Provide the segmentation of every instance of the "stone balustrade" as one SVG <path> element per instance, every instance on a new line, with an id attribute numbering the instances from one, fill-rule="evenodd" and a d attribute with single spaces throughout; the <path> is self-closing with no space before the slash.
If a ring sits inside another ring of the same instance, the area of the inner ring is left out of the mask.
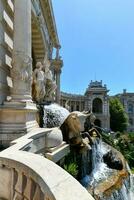
<path id="1" fill-rule="evenodd" d="M 69 145 L 64 142 L 63 143 L 63 139 L 61 131 L 58 127 L 54 128 L 37 128 L 33 130 L 29 133 L 11 142 L 12 147 L 11 145 L 10 149 L 11 151 L 18 150 L 16 151 L 20 150 L 28 152 L 30 152 L 43 155 L 44 156 L 55 162 L 57 162 L 68 154 L 70 150 L 69 149 Z"/>
<path id="2" fill-rule="evenodd" d="M 52 153 L 57 152 L 58 146 L 59 148 L 58 152 L 60 152 L 59 157 L 57 155 L 57 160 L 62 159 L 62 157 L 66 155 L 69 149 L 67 144 L 62 144 L 62 138 L 60 135 L 60 130 L 58 133 L 58 128 L 50 129 L 38 129 L 12 142 L 12 146 L 8 148 L 0 153 L 0 199 L 9 200 L 63 200 L 76 200 L 80 199 L 85 200 L 93 200 L 93 199 L 86 189 L 81 186 L 79 182 L 74 179 L 73 177 L 60 167 L 53 162 L 42 156 L 34 153 L 44 152 L 44 156 L 51 148 L 56 150 Z M 57 136 L 55 136 L 57 131 Z"/>

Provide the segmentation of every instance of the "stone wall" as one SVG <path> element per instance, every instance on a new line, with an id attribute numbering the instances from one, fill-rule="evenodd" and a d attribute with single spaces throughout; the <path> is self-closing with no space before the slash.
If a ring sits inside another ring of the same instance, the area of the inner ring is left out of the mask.
<path id="1" fill-rule="evenodd" d="M 13 4 L 11 0 L 7 0 L 7 1 L 0 0 L 0 104 L 1 104 L 5 101 L 7 97 L 10 93 L 9 92 L 10 87 L 12 87 L 12 82 L 10 77 L 11 61 L 13 45 Z"/>

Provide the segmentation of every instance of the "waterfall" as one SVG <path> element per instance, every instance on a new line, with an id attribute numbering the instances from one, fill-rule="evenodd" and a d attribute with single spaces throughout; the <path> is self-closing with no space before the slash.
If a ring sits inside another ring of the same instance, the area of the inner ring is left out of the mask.
<path id="1" fill-rule="evenodd" d="M 114 191 L 110 198 L 105 200 L 134 200 L 134 175 L 132 175 L 131 171 L 127 163 L 127 167 L 126 165 L 128 171 L 130 175 L 124 182 L 120 190 L 116 191 Z"/>
<path id="2" fill-rule="evenodd" d="M 127 164 L 127 169 L 130 175 L 124 182 L 120 190 L 116 191 L 113 192 L 113 193 L 109 199 L 105 199 L 108 200 L 134 200 L 134 175 L 132 175 L 131 171 L 128 165 Z"/>
<path id="3" fill-rule="evenodd" d="M 103 161 L 103 155 L 107 153 L 110 149 L 109 148 L 106 144 L 103 143 L 101 139 L 97 138 L 94 142 L 92 146 L 92 171 L 90 175 L 86 175 L 81 181 L 82 185 L 86 187 L 89 186 L 93 188 L 95 188 L 96 184 L 102 180 L 106 179 L 112 172 L 113 170 L 108 168 L 106 164 Z"/>
<path id="4" fill-rule="evenodd" d="M 55 103 L 49 105 L 45 105 L 44 108 L 44 113 L 43 122 L 44 122 L 43 126 L 46 127 L 50 128 L 55 127 L 56 127 L 60 126 L 69 115 L 71 113 L 68 110 Z"/>
<path id="5" fill-rule="evenodd" d="M 112 169 L 107 166 L 104 162 L 103 156 L 105 155 L 113 149 L 99 138 L 93 138 L 94 142 L 93 141 L 92 149 L 91 147 L 87 145 L 87 149 L 83 149 L 82 153 L 78 153 L 76 150 L 76 153 L 75 158 L 77 158 L 80 171 L 80 181 L 82 185 L 91 191 L 91 192 L 93 196 L 96 194 L 95 191 L 98 185 L 102 183 L 106 183 L 106 182 L 111 179 L 109 178 L 119 173 L 118 172 L 116 168 Z M 134 200 L 134 177 L 131 173 L 129 166 L 127 164 L 126 169 L 129 173 L 129 175 L 126 179 L 125 176 L 122 184 L 122 185 L 119 186 L 122 188 L 118 189 L 113 187 L 112 191 L 111 196 L 106 197 L 103 193 L 104 189 L 103 191 L 96 195 L 98 195 L 97 199 L 104 200 Z M 60 126 L 69 115 L 69 111 L 62 107 L 56 104 L 50 104 L 52 105 L 48 105 L 44 106 L 44 127 L 51 127 Z"/>
<path id="6" fill-rule="evenodd" d="M 112 172 L 112 170 L 108 168 L 106 164 L 103 161 L 103 155 L 107 153 L 109 150 L 110 152 L 110 150 L 107 145 L 104 144 L 101 139 L 98 139 L 98 141 L 96 140 L 93 146 L 92 155 L 92 168 L 93 170 L 91 175 L 92 179 L 92 181 L 94 184 L 94 186 L 100 181 L 107 178 Z"/>
<path id="7" fill-rule="evenodd" d="M 129 175 L 131 176 L 126 180 L 124 182 L 120 190 L 117 191 L 117 190 L 113 192 L 110 198 L 107 198 L 109 199 L 103 197 L 103 200 L 134 200 L 134 179 L 133 175 Z"/>
<path id="8" fill-rule="evenodd" d="M 103 161 L 103 155 L 105 155 L 109 150 L 110 152 L 110 146 L 109 146 L 100 139 L 96 139 L 92 147 L 92 171 L 90 175 L 86 175 L 81 181 L 82 185 L 88 188 L 92 189 L 93 192 L 97 185 L 97 184 L 102 181 L 106 181 L 110 175 L 112 175 L 116 170 L 108 168 L 106 164 Z M 134 200 L 134 177 L 131 173 L 129 166 L 127 164 L 127 169 L 130 175 L 124 182 L 121 188 L 118 190 L 113 191 L 112 195 L 110 197 L 106 197 L 102 194 L 98 194 L 100 195 L 100 200 Z"/>

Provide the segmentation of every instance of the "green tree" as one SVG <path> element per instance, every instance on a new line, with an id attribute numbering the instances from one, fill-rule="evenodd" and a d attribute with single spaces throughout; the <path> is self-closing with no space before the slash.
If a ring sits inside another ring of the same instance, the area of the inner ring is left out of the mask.
<path id="1" fill-rule="evenodd" d="M 126 130 L 128 123 L 128 118 L 127 114 L 126 114 L 122 104 L 118 98 L 110 98 L 110 126 L 113 131 L 117 131 L 124 132 L 122 131 Z"/>

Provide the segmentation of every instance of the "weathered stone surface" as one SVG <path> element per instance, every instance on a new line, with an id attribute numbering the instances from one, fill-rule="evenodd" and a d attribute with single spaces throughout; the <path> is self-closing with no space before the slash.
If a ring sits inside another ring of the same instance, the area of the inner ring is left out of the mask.
<path id="1" fill-rule="evenodd" d="M 49 160 L 44 158 L 41 156 L 26 152 L 17 150 L 11 151 L 10 148 L 1 153 L 0 154 L 0 163 L 4 165 L 6 167 L 2 169 L 4 170 L 8 167 L 11 169 L 16 169 L 19 174 L 18 175 L 24 174 L 25 175 L 25 179 L 29 179 L 29 177 L 33 180 L 35 189 L 37 188 L 35 195 L 40 195 L 41 193 L 44 194 L 44 197 L 48 196 L 48 199 L 53 200 L 69 200 L 67 199 L 76 200 L 80 199 L 85 200 L 94 200 L 94 198 L 88 193 L 84 187 L 82 187 L 80 183 L 65 171 L 57 165 Z M 13 193 L 13 187 L 7 187 L 9 188 L 4 188 L 7 189 Z M 20 193 L 18 194 L 23 196 L 23 192 Z M 0 188 L 3 183 L 0 182 Z M 23 191 L 23 186 L 21 187 L 22 191 Z M 30 195 L 33 196 L 34 192 Z M 10 186 L 12 186 L 13 182 L 12 182 Z M 23 176 L 23 180 L 24 182 L 24 178 Z M 1 199 L 1 195 L 0 193 L 0 197 Z M 10 199 L 11 195 L 10 197 L 7 199 Z"/>
<path id="2" fill-rule="evenodd" d="M 113 169 L 122 170 L 123 169 L 123 165 L 122 161 L 119 157 L 118 158 L 116 154 L 115 156 L 115 154 L 111 149 L 110 151 L 106 153 L 103 157 L 104 162 L 106 163 L 108 167 Z"/>
<path id="3" fill-rule="evenodd" d="M 63 140 L 67 142 L 68 143 L 75 144 L 73 145 L 77 144 L 81 144 L 82 140 L 82 137 L 80 135 L 81 124 L 79 119 L 76 113 L 71 113 L 60 127 L 60 128 L 62 131 L 63 136 Z"/>
<path id="4" fill-rule="evenodd" d="M 9 168 L 0 167 L 0 197 L 4 199 L 10 199 L 11 193 L 10 189 L 9 188 L 11 187 L 12 181 L 11 183 L 12 178 L 11 173 L 11 169 Z"/>
<path id="5" fill-rule="evenodd" d="M 12 86 L 10 89 L 10 95 L 11 97 L 8 102 L 3 103 L 0 108 L 0 131 L 2 134 L 0 141 L 5 145 L 6 141 L 8 146 L 10 142 L 9 138 L 16 139 L 16 135 L 20 136 L 27 133 L 32 129 L 38 127 L 38 124 L 36 120 L 37 108 L 32 102 L 31 92 L 32 72 L 31 43 L 32 36 L 31 33 L 31 0 L 27 0 L 21 1 L 15 0 L 13 5 L 14 9 L 14 21 L 13 42 L 12 61 L 12 65 L 10 69 L 10 73 L 12 80 Z M 3 137 L 5 140 L 1 140 Z M 7 10 L 6 8 L 2 10 Z M 7 54 L 9 53 L 5 53 L 5 55 Z M 10 133 L 12 136 L 11 138 Z"/>
<path id="6" fill-rule="evenodd" d="M 60 160 L 63 159 L 64 159 L 65 156 L 70 152 L 70 148 L 69 145 L 63 142 L 62 144 L 54 148 L 49 148 L 48 151 L 50 152 L 45 153 L 45 157 L 49 159 L 50 160 L 51 160 L 56 163 Z"/>
<path id="7" fill-rule="evenodd" d="M 50 131 L 46 133 L 46 139 L 45 144 L 46 148 L 56 147 L 57 146 L 61 144 L 63 140 L 63 138 L 61 130 L 58 128 L 54 128 L 50 129 Z"/>
<path id="8" fill-rule="evenodd" d="M 38 128 L 39 125 L 38 124 L 36 120 L 37 113 L 37 109 L 35 104 L 29 102 L 17 103 L 6 102 L 5 105 L 0 107 L 0 133 L 1 131 L 0 140 L 4 145 L 9 146 L 10 142 L 34 129 L 34 128 Z"/>

